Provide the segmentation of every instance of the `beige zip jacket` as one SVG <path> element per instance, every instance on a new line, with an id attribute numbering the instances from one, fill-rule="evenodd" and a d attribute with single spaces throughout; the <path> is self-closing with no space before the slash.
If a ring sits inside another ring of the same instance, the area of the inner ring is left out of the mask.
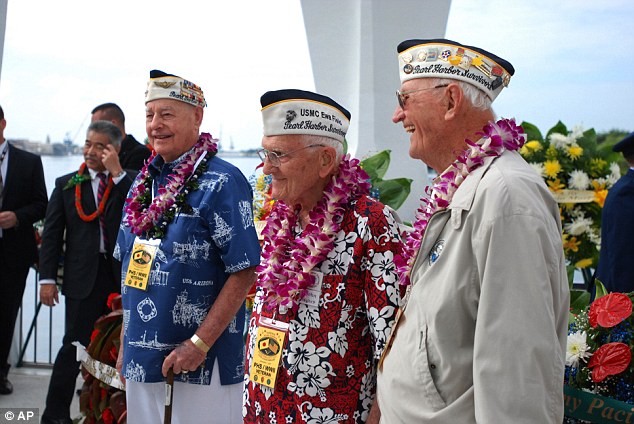
<path id="1" fill-rule="evenodd" d="M 483 423 L 489 424 L 561 423 L 563 416 L 563 381 L 569 302 L 569 292 L 562 245 L 560 216 L 558 206 L 543 181 L 518 153 L 506 151 L 498 159 L 487 158 L 484 165 L 470 174 L 456 192 L 449 208 L 432 216 L 411 274 L 412 284 L 402 318 L 398 323 L 392 346 L 378 374 L 378 397 L 382 416 L 381 423 L 415 423 L 438 424 Z"/>

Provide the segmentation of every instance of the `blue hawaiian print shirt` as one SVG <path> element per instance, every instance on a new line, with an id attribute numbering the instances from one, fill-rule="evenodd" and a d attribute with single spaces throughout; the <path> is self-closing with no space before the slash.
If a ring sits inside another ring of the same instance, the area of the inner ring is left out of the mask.
<path id="1" fill-rule="evenodd" d="M 251 185 L 236 167 L 217 157 L 207 160 L 207 168 L 199 179 L 199 189 L 189 194 L 186 201 L 194 210 L 189 214 L 180 212 L 170 224 L 157 250 L 146 291 L 123 285 L 135 238 L 129 228 L 122 223 L 119 232 L 114 256 L 122 262 L 122 291 L 125 337 L 123 372 L 126 379 L 138 382 L 164 382 L 161 370 L 164 359 L 174 348 L 194 334 L 222 289 L 230 274 L 259 264 L 260 248 L 253 222 Z M 244 373 L 244 329 L 245 311 L 244 303 L 234 319 L 208 352 L 206 360 L 198 370 L 180 375 L 181 380 L 194 384 L 210 384 L 213 364 L 218 361 L 222 385 L 242 383 Z M 147 169 L 154 178 L 154 190 L 166 183 L 166 178 L 182 157 L 171 163 L 166 163 L 157 155 Z"/>

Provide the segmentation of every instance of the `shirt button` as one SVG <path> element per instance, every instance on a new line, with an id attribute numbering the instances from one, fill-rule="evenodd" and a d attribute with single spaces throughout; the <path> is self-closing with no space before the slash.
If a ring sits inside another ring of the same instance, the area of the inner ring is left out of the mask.
<path id="1" fill-rule="evenodd" d="M 432 369 L 436 369 L 436 365 L 435 364 L 431 364 L 430 367 Z"/>

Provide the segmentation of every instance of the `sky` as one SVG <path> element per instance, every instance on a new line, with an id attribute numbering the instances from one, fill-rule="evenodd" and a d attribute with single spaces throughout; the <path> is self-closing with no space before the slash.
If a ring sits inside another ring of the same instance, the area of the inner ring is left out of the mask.
<path id="1" fill-rule="evenodd" d="M 182 76 L 203 87 L 208 104 L 201 129 L 223 139 L 223 148 L 250 149 L 260 146 L 262 128 L 259 99 L 265 91 L 291 87 L 315 90 L 299 0 L 267 0 L 215 1 L 181 0 L 177 3 L 163 0 L 143 1 L 115 0 L 100 2 L 81 0 L 9 0 L 0 86 L 0 99 L 7 121 L 6 138 L 60 142 L 66 137 L 81 145 L 93 106 L 106 102 L 116 102 L 126 113 L 126 130 L 140 140 L 145 139 L 144 92 L 151 68 Z M 570 128 L 577 125 L 598 130 L 634 130 L 634 54 L 634 33 L 629 29 L 634 16 L 634 2 L 629 0 L 454 0 L 451 5 L 445 38 L 486 49 L 513 63 L 517 73 L 493 105 L 498 115 L 536 124 L 544 133 L 560 120 Z"/>

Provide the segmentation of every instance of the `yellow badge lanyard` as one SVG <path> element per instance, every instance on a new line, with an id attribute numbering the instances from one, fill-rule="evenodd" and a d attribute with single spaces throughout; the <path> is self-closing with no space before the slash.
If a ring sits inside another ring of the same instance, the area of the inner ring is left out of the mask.
<path id="1" fill-rule="evenodd" d="M 156 255 L 156 253 L 161 241 L 160 239 L 152 239 L 146 240 L 137 236 L 135 239 L 124 282 L 126 286 L 132 287 L 146 291 L 148 285 L 151 272 L 151 267 Z M 192 171 L 192 176 L 208 152 L 204 151 L 197 160 Z M 152 198 L 155 198 L 155 187 L 152 183 Z"/>
<path id="2" fill-rule="evenodd" d="M 135 239 L 129 261 L 124 283 L 127 286 L 143 290 L 147 290 L 152 264 L 155 258 L 157 250 L 162 240 L 156 239 L 145 240 L 137 236 Z"/>
<path id="3" fill-rule="evenodd" d="M 250 370 L 250 380 L 270 388 L 274 388 L 285 343 L 285 339 L 288 332 L 289 323 L 275 320 L 274 318 L 269 318 L 260 316 L 255 345 L 253 352 L 253 358 Z"/>

